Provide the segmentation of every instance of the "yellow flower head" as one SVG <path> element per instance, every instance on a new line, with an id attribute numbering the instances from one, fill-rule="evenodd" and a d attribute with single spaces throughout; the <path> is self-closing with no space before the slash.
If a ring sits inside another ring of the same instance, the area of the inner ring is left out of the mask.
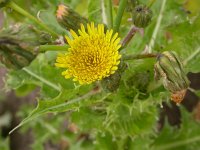
<path id="1" fill-rule="evenodd" d="M 69 78 L 73 77 L 73 81 L 79 81 L 80 84 L 89 84 L 93 82 L 109 76 L 114 73 L 118 68 L 118 64 L 120 63 L 120 59 L 121 55 L 119 54 L 118 49 L 122 46 L 118 43 L 120 42 L 120 38 L 118 38 L 118 33 L 113 34 L 113 30 L 107 30 L 105 33 L 103 24 L 99 24 L 96 28 L 93 23 L 87 25 L 87 30 L 82 24 L 80 30 L 78 30 L 79 36 L 72 30 L 70 32 L 73 38 L 73 39 L 66 37 L 68 43 L 70 47 L 65 54 L 59 54 L 56 60 L 55 66 L 65 68 L 68 70 L 62 72 L 62 74 L 65 78 Z"/>

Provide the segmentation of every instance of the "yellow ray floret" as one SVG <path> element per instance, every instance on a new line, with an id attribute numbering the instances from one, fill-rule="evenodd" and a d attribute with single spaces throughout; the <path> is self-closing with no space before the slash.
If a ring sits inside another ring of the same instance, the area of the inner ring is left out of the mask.
<path id="1" fill-rule="evenodd" d="M 87 24 L 87 28 L 84 27 L 84 25 L 81 25 L 81 29 L 77 31 L 80 34 L 76 34 L 72 29 L 70 32 L 73 38 L 73 39 L 66 36 L 67 41 L 70 47 L 65 54 L 59 54 L 56 60 L 55 66 L 65 68 L 67 69 L 61 73 L 66 78 L 70 78 L 72 77 L 74 81 L 79 81 L 80 84 L 89 84 L 95 81 L 100 80 L 113 74 L 119 68 L 117 67 L 120 62 L 120 58 L 121 56 L 118 51 L 121 46 L 119 43 L 121 38 L 118 38 L 118 33 L 113 34 L 113 30 L 108 30 L 105 32 L 103 24 L 99 24 L 96 28 L 93 23 Z"/>

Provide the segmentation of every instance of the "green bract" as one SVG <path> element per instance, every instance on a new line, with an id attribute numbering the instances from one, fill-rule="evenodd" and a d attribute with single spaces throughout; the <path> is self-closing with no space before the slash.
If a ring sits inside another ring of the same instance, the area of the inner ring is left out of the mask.
<path id="1" fill-rule="evenodd" d="M 135 7 L 132 13 L 132 20 L 135 26 L 143 28 L 147 26 L 150 22 L 152 17 L 152 12 L 147 6 L 143 5 L 139 5 Z"/>
<path id="2" fill-rule="evenodd" d="M 155 77 L 158 79 L 162 78 L 164 87 L 172 93 L 172 97 L 171 97 L 175 102 L 179 103 L 183 100 L 187 87 L 188 89 L 189 83 L 189 82 L 183 68 L 183 66 L 179 58 L 174 52 L 170 51 L 166 51 L 158 55 L 156 64 L 155 65 Z"/>

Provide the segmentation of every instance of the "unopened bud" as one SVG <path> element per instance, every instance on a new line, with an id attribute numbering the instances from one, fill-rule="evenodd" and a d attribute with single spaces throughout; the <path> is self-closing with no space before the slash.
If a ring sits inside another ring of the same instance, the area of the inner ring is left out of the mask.
<path id="1" fill-rule="evenodd" d="M 101 82 L 101 84 L 104 90 L 108 92 L 112 92 L 116 91 L 119 87 L 121 79 L 121 74 L 123 73 L 127 66 L 124 62 L 121 62 L 118 67 L 119 67 L 117 71 L 113 74 L 108 77 L 103 79 Z"/>
<path id="2" fill-rule="evenodd" d="M 152 12 L 147 6 L 143 5 L 139 5 L 135 7 L 132 13 L 132 20 L 135 26 L 143 28 L 147 26 L 150 22 L 152 17 Z"/>
<path id="3" fill-rule="evenodd" d="M 32 60 L 36 57 L 37 53 L 35 47 L 39 46 L 40 44 L 44 44 L 51 43 L 51 39 L 48 35 L 43 32 L 41 32 L 30 26 L 18 24 L 5 28 L 3 28 L 0 32 L 0 62 L 4 64 L 7 68 L 18 69 L 19 69 L 28 65 L 29 65 Z M 49 39 L 46 38 L 49 37 Z"/>
<path id="4" fill-rule="evenodd" d="M 88 20 L 83 17 L 76 12 L 74 10 L 63 4 L 60 4 L 58 7 L 56 14 L 56 18 L 59 24 L 68 30 L 72 29 L 73 30 L 77 32 L 80 28 L 80 24 L 82 24 L 86 25 L 88 22 Z"/>
<path id="5" fill-rule="evenodd" d="M 157 57 L 157 61 L 154 68 L 155 70 L 155 78 L 159 79 L 162 78 L 164 87 L 171 92 L 171 98 L 174 102 L 179 103 L 182 101 L 186 93 L 186 91 L 189 85 L 189 82 L 185 73 L 183 69 L 183 66 L 177 55 L 174 52 L 170 51 L 165 51 Z"/>

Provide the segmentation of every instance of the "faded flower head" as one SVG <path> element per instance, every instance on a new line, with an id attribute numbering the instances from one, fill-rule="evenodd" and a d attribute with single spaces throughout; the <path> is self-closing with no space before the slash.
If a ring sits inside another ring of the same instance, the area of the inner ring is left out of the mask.
<path id="1" fill-rule="evenodd" d="M 78 33 L 78 29 L 80 29 L 80 24 L 86 25 L 88 22 L 88 20 L 87 19 L 83 17 L 68 6 L 63 4 L 59 4 L 56 13 L 56 18 L 59 24 L 63 27 L 68 30 L 71 29 L 75 31 L 77 33 Z"/>
<path id="2" fill-rule="evenodd" d="M 158 79 L 162 78 L 164 87 L 171 92 L 171 98 L 174 102 L 179 103 L 183 100 L 186 93 L 187 89 L 189 86 L 189 81 L 187 77 L 182 64 L 178 56 L 175 52 L 171 51 L 166 51 L 162 53 L 157 57 L 157 61 L 154 67 L 155 71 L 155 77 Z"/>
<path id="3" fill-rule="evenodd" d="M 87 30 L 82 24 L 80 30 L 78 30 L 79 36 L 73 30 L 69 30 L 73 38 L 66 37 L 68 43 L 70 47 L 65 54 L 59 54 L 56 60 L 56 66 L 68 69 L 64 71 L 63 70 L 62 75 L 66 78 L 73 78 L 73 81 L 79 81 L 80 84 L 89 84 L 95 81 L 100 80 L 111 75 L 115 73 L 118 68 L 118 64 L 120 63 L 120 59 L 121 55 L 119 54 L 118 49 L 122 46 L 118 43 L 120 42 L 120 38 L 118 38 L 118 33 L 113 34 L 113 30 L 107 30 L 105 33 L 103 24 L 99 24 L 96 28 L 93 23 L 87 25 Z"/>
<path id="4" fill-rule="evenodd" d="M 56 17 L 60 19 L 62 19 L 64 15 L 64 13 L 67 13 L 66 8 L 68 7 L 64 6 L 66 5 L 60 4 L 58 7 L 56 14 Z"/>

